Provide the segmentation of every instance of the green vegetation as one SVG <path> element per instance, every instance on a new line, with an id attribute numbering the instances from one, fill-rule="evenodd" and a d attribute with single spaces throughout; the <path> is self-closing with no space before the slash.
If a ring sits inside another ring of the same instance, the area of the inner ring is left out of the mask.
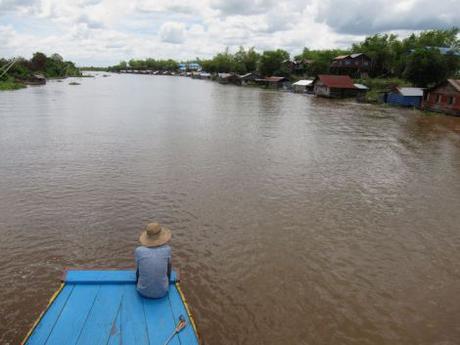
<path id="1" fill-rule="evenodd" d="M 81 67 L 80 70 L 83 71 L 97 71 L 106 72 L 110 69 L 107 67 L 99 67 L 89 66 L 87 67 Z"/>
<path id="2" fill-rule="evenodd" d="M 302 53 L 294 58 L 297 61 L 304 61 L 304 67 L 298 72 L 311 76 L 315 76 L 319 74 L 327 74 L 332 60 L 337 56 L 350 54 L 349 50 L 332 49 L 326 50 L 310 50 L 305 47 Z"/>
<path id="3" fill-rule="evenodd" d="M 234 54 L 229 53 L 228 48 L 222 53 L 218 53 L 213 59 L 198 59 L 197 62 L 201 65 L 203 69 L 210 73 L 233 72 L 243 74 L 257 70 L 260 58 L 260 54 L 256 52 L 253 48 L 246 50 L 242 47 L 240 47 L 239 51 Z"/>
<path id="4" fill-rule="evenodd" d="M 69 61 L 65 61 L 59 54 L 54 54 L 49 57 L 42 53 L 36 52 L 30 60 L 22 58 L 18 58 L 12 67 L 0 79 L 0 90 L 6 90 L 17 89 L 25 86 L 25 83 L 32 81 L 35 77 L 35 75 L 41 75 L 46 78 L 60 78 L 72 76 L 79 77 L 81 73 L 74 63 Z M 3 59 L 0 58 L 0 70 L 10 62 L 9 60 Z"/>
<path id="5" fill-rule="evenodd" d="M 394 77 L 406 79 L 418 86 L 429 86 L 444 79 L 450 75 L 455 75 L 458 71 L 460 67 L 460 60 L 456 54 L 460 54 L 460 49 L 459 28 L 453 28 L 448 30 L 431 30 L 422 32 L 419 34 L 413 34 L 403 40 L 399 40 L 395 34 L 375 35 L 366 38 L 363 42 L 353 45 L 352 52 L 359 52 L 367 54 L 372 60 L 373 64 L 371 74 L 372 77 Z"/>
<path id="6" fill-rule="evenodd" d="M 330 73 L 330 64 L 334 57 L 354 53 L 364 53 L 372 59 L 372 68 L 369 74 L 370 78 L 361 82 L 372 88 L 370 98 L 376 98 L 372 94 L 384 89 L 389 85 L 397 81 L 399 85 L 414 85 L 424 87 L 430 86 L 450 76 L 459 75 L 460 67 L 460 49 L 459 28 L 454 28 L 446 30 L 429 30 L 401 39 L 395 34 L 378 34 L 367 37 L 361 42 L 354 44 L 348 49 L 343 50 L 339 49 L 313 50 L 304 48 L 302 53 L 291 58 L 287 52 L 281 49 L 265 51 L 259 53 L 252 48 L 246 50 L 242 46 L 237 52 L 233 54 L 226 50 L 209 59 L 197 59 L 193 61 L 200 64 L 204 70 L 211 73 L 228 72 L 243 74 L 250 72 L 257 72 L 262 75 L 269 75 L 290 76 L 293 80 L 305 77 L 313 77 L 319 74 Z M 173 60 L 161 60 L 148 59 L 124 61 L 117 65 L 109 68 L 109 70 L 116 71 L 127 69 L 142 70 L 147 69 L 163 71 L 178 71 L 178 63 Z"/>
<path id="7" fill-rule="evenodd" d="M 143 70 L 149 69 L 149 70 L 172 71 L 176 71 L 178 68 L 178 63 L 172 59 L 164 60 L 157 60 L 150 58 L 145 60 L 141 60 L 131 59 L 128 64 L 126 61 L 122 61 L 117 65 L 107 68 L 107 71 L 113 71 L 117 72 L 124 69 Z"/>
<path id="8" fill-rule="evenodd" d="M 0 89 L 1 91 L 10 90 L 15 90 L 23 88 L 27 87 L 25 85 L 25 84 L 18 82 L 16 82 L 13 78 L 9 78 L 3 79 L 3 77 L 1 81 L 0 79 Z"/>
<path id="9" fill-rule="evenodd" d="M 383 92 L 386 92 L 397 86 L 411 86 L 411 83 L 403 79 L 395 78 L 365 78 L 361 79 L 357 79 L 356 82 L 368 86 L 370 90 L 366 94 L 365 101 L 372 103 L 378 103 Z"/>

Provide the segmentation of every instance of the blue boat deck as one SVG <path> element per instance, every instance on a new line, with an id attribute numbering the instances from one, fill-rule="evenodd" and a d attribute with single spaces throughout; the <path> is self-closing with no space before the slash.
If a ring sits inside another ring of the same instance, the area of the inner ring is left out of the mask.
<path id="1" fill-rule="evenodd" d="M 61 289 L 40 319 L 24 343 L 28 345 L 67 345 L 76 344 L 95 345 L 99 344 L 110 345 L 118 344 L 131 345 L 162 345 L 172 333 L 179 320 L 179 316 L 183 315 L 187 322 L 186 327 L 170 341 L 170 345 L 195 345 L 199 343 L 196 333 L 175 280 L 175 273 L 171 278 L 169 294 L 162 299 L 147 299 L 138 294 L 136 288 L 136 276 L 134 271 L 127 270 L 109 271 L 81 271 L 75 270 L 66 272 L 64 283 Z"/>

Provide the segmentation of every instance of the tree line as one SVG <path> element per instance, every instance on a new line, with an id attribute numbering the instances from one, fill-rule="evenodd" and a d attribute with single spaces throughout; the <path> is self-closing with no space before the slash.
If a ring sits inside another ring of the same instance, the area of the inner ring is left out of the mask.
<path id="1" fill-rule="evenodd" d="M 330 64 L 334 57 L 354 53 L 364 53 L 372 59 L 372 68 L 370 72 L 370 78 L 399 78 L 407 80 L 418 86 L 427 86 L 443 80 L 448 77 L 459 73 L 460 65 L 460 40 L 458 27 L 444 30 L 429 30 L 412 34 L 408 37 L 403 39 L 394 34 L 377 34 L 366 37 L 363 41 L 352 45 L 349 49 L 335 49 L 313 50 L 304 47 L 302 54 L 291 57 L 287 51 L 280 49 L 258 52 L 253 48 L 246 49 L 242 46 L 237 52 L 232 53 L 227 49 L 208 59 L 197 59 L 193 61 L 199 63 L 204 71 L 212 73 L 228 72 L 242 74 L 250 72 L 257 72 L 265 76 L 271 75 L 286 76 L 294 74 L 313 77 L 319 74 L 329 73 Z M 125 69 L 145 69 L 177 71 L 179 63 L 174 60 L 157 60 L 151 59 L 123 61 L 119 64 L 110 68 L 114 71 Z M 300 67 L 293 71 L 289 64 L 290 60 L 298 62 Z"/>
<path id="2" fill-rule="evenodd" d="M 9 78 L 13 78 L 17 80 L 26 80 L 34 74 L 41 74 L 47 78 L 53 78 L 73 76 L 81 76 L 80 70 L 76 67 L 74 63 L 70 61 L 64 61 L 63 57 L 56 53 L 48 57 L 44 54 L 40 52 L 36 52 L 30 60 L 23 58 L 17 58 L 15 63 L 3 78 L 4 79 Z M 0 58 L 0 67 L 9 64 L 8 60 Z"/>

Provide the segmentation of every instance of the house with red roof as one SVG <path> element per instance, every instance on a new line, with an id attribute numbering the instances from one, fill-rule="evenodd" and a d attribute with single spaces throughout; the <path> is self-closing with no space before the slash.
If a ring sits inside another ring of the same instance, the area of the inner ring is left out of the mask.
<path id="1" fill-rule="evenodd" d="M 454 115 L 460 115 L 460 79 L 449 79 L 425 91 L 422 103 L 422 108 L 428 110 L 446 113 Z"/>
<path id="2" fill-rule="evenodd" d="M 356 86 L 351 78 L 347 75 L 318 75 L 313 81 L 313 93 L 318 96 L 333 98 L 339 98 L 354 97 L 358 96 L 361 92 L 365 92 L 365 90 Z"/>

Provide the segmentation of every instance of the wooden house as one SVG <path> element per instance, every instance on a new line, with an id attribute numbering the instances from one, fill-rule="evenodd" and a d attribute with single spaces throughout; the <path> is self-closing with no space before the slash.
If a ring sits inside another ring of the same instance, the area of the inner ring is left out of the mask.
<path id="1" fill-rule="evenodd" d="M 353 77 L 367 77 L 367 76 L 371 69 L 371 58 L 365 54 L 361 53 L 355 53 L 357 54 L 344 55 L 335 57 L 332 62 L 330 66 L 330 72 L 334 74 L 345 74 L 349 75 Z"/>
<path id="2" fill-rule="evenodd" d="M 313 80 L 300 80 L 292 84 L 292 88 L 294 92 L 299 93 L 306 93 L 312 90 L 312 86 Z"/>
<path id="3" fill-rule="evenodd" d="M 366 99 L 366 95 L 369 90 L 369 89 L 366 85 L 355 83 L 354 85 L 357 90 L 357 94 L 356 97 L 357 101 L 362 102 L 364 102 Z"/>
<path id="4" fill-rule="evenodd" d="M 210 80 L 212 76 L 211 73 L 204 72 L 200 72 L 199 75 L 199 79 Z"/>
<path id="5" fill-rule="evenodd" d="M 234 84 L 239 85 L 240 83 L 240 81 L 239 76 L 233 73 L 218 73 L 217 77 L 217 81 L 222 84 Z"/>
<path id="6" fill-rule="evenodd" d="M 451 114 L 454 115 L 460 115 L 460 79 L 449 79 L 425 91 L 424 97 L 422 103 L 423 109 Z"/>
<path id="7" fill-rule="evenodd" d="M 282 62 L 284 66 L 286 66 L 289 71 L 289 73 L 294 74 L 302 74 L 306 72 L 308 68 L 308 67 L 313 61 L 314 60 L 304 59 L 298 59 L 290 60 L 292 59 L 287 59 Z"/>
<path id="8" fill-rule="evenodd" d="M 254 81 L 258 84 L 266 86 L 266 87 L 275 89 L 284 87 L 285 83 L 287 83 L 288 79 L 284 77 L 278 76 L 269 76 L 271 77 L 260 78 L 262 79 L 257 79 Z"/>
<path id="9" fill-rule="evenodd" d="M 422 100 L 423 94 L 423 89 L 414 87 L 395 87 L 392 91 L 385 93 L 384 98 L 384 102 L 388 104 L 399 106 L 411 107 L 415 107 L 420 108 Z"/>
<path id="10" fill-rule="evenodd" d="M 36 73 L 27 77 L 24 81 L 25 84 L 28 85 L 42 85 L 46 84 L 46 79 L 44 76 L 44 75 Z"/>
<path id="11" fill-rule="evenodd" d="M 256 79 L 258 79 L 261 77 L 255 73 L 250 72 L 243 75 L 240 75 L 239 78 L 241 85 L 247 85 L 254 84 Z"/>
<path id="12" fill-rule="evenodd" d="M 313 81 L 313 91 L 315 95 L 323 97 L 336 98 L 356 97 L 360 91 L 354 84 L 352 79 L 347 75 L 318 75 Z"/>

